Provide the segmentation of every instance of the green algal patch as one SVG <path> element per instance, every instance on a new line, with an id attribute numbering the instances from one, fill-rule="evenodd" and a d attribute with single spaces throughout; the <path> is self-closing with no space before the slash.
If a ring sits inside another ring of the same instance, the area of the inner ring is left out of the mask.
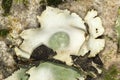
<path id="1" fill-rule="evenodd" d="M 118 17 L 116 23 L 116 30 L 118 34 L 118 44 L 120 48 L 120 9 L 119 7 L 118 13 Z"/>
<path id="2" fill-rule="evenodd" d="M 103 74 L 104 74 L 103 80 L 115 80 L 120 80 L 120 78 L 118 79 L 117 78 L 117 77 L 120 73 L 120 72 L 117 68 L 116 66 L 112 66 L 107 70 L 103 70 Z"/>
<path id="3" fill-rule="evenodd" d="M 64 0 L 41 0 L 40 4 L 41 3 L 43 3 L 49 6 L 55 6 L 56 7 L 60 4 L 64 2 Z"/>
<path id="4" fill-rule="evenodd" d="M 10 30 L 8 29 L 0 29 L 0 37 L 6 37 L 8 34 Z"/>
<path id="5" fill-rule="evenodd" d="M 49 62 L 46 62 L 42 63 L 38 66 L 37 67 L 33 67 L 26 72 L 30 75 L 30 76 L 28 80 L 84 80 L 84 76 L 80 73 L 82 72 L 78 72 L 74 69 L 66 66 L 53 63 Z"/>
<path id="6" fill-rule="evenodd" d="M 2 7 L 4 11 L 3 15 L 6 16 L 10 14 L 10 10 L 13 2 L 13 0 L 2 0 Z"/>

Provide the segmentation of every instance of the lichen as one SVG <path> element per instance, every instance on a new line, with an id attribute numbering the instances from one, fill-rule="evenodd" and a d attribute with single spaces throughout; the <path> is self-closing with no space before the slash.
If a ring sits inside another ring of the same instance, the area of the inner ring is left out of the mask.
<path id="1" fill-rule="evenodd" d="M 38 18 L 39 23 L 40 21 L 41 27 L 39 28 L 33 29 L 29 29 L 25 30 L 20 33 L 21 38 L 24 40 L 20 45 L 19 48 L 17 46 L 15 49 L 17 56 L 20 56 L 29 59 L 34 49 L 43 44 L 48 47 L 52 49 L 57 52 L 57 55 L 54 56 L 54 58 L 67 63 L 67 64 L 72 65 L 72 61 L 70 56 L 71 54 L 76 55 L 78 55 L 79 50 L 85 40 L 85 36 L 86 28 L 84 24 L 84 21 L 75 13 L 71 13 L 70 15 L 70 11 L 66 9 L 67 10 L 60 10 L 60 9 L 47 6 L 46 10 L 40 15 L 42 16 L 37 16 Z M 31 46 L 31 48 L 28 48 L 28 46 Z M 59 24 L 58 22 L 59 20 Z M 58 50 L 55 50 L 56 49 Z"/>
<path id="2" fill-rule="evenodd" d="M 31 75 L 30 76 L 28 80 L 78 80 L 76 79 L 80 80 L 84 80 L 84 76 L 80 73 L 82 72 L 76 71 L 76 70 L 69 67 L 58 64 L 47 62 L 43 62 L 45 63 L 42 63 L 38 66 L 37 67 L 33 67 L 29 70 L 28 71 L 27 73 Z"/>
<path id="3" fill-rule="evenodd" d="M 40 28 L 32 29 L 28 29 L 21 32 L 20 36 L 23 40 L 23 42 L 20 46 L 15 48 L 15 51 L 17 55 L 29 59 L 31 54 L 34 49 L 43 44 L 57 52 L 57 55 L 54 56 L 54 58 L 62 61 L 68 63 L 66 64 L 72 65 L 72 61 L 70 55 L 84 55 L 88 52 L 90 51 L 90 53 L 89 57 L 94 57 L 104 48 L 105 44 L 105 39 L 103 38 L 99 38 L 99 36 L 102 36 L 104 32 L 104 27 L 102 26 L 102 22 L 100 18 L 100 17 L 97 16 L 97 11 L 93 10 L 89 11 L 85 17 L 85 20 L 84 20 L 75 13 L 71 13 L 71 15 L 69 10 L 60 10 L 60 9 L 47 6 L 45 11 L 40 15 L 42 16 L 37 16 L 38 18 L 39 23 L 40 21 L 41 26 Z M 90 29 L 86 29 L 85 24 L 84 26 L 85 21 L 88 24 L 89 28 Z M 88 40 L 86 38 L 85 34 L 87 34 Z M 64 35 L 62 34 L 59 32 L 65 32 L 64 33 Z M 89 30 L 89 34 L 85 31 Z M 30 46 L 31 46 L 31 48 L 27 47 Z M 57 36 L 55 36 L 56 34 L 57 33 Z M 59 20 L 59 24 L 58 22 Z M 65 38 L 62 38 L 63 37 Z M 85 43 L 87 44 L 84 44 Z"/>
<path id="4" fill-rule="evenodd" d="M 13 73 L 10 77 L 9 77 L 4 80 L 76 80 L 76 79 L 80 80 L 84 80 L 85 76 L 83 74 L 82 75 L 80 71 L 76 71 L 76 70 L 77 69 L 73 68 L 63 65 L 57 64 L 49 62 L 42 62 L 38 65 L 40 66 L 34 66 L 29 69 L 28 67 L 27 69 L 21 68 Z"/>
<path id="5" fill-rule="evenodd" d="M 16 53 L 16 54 L 18 57 L 22 57 L 28 60 L 29 60 L 33 60 L 34 57 L 33 55 L 32 59 L 31 58 L 31 54 L 32 56 L 33 52 L 37 54 L 34 54 L 39 58 L 39 55 L 41 58 L 41 55 L 45 56 L 45 61 L 48 60 L 52 59 L 60 61 L 67 64 L 66 65 L 72 66 L 70 65 L 78 66 L 78 64 L 74 64 L 73 61 L 75 60 L 72 60 L 71 55 L 79 56 L 83 56 L 88 53 L 89 53 L 87 57 L 88 58 L 86 62 L 89 62 L 90 57 L 94 57 L 104 48 L 105 44 L 105 40 L 106 39 L 99 37 L 103 35 L 104 31 L 104 27 L 102 26 L 102 22 L 100 18 L 100 17 L 97 16 L 97 11 L 94 10 L 88 11 L 87 16 L 86 14 L 85 19 L 83 19 L 78 15 L 76 13 L 72 13 L 68 10 L 61 10 L 57 8 L 52 8 L 54 7 L 47 6 L 46 8 L 40 16 L 37 16 L 39 23 L 40 21 L 41 27 L 37 28 L 28 29 L 24 30 L 19 34 L 19 38 L 23 40 L 21 43 L 16 46 L 16 44 L 14 49 Z M 51 52 L 44 52 L 39 49 L 41 49 L 40 46 L 43 45 L 44 45 L 54 50 L 57 54 L 52 56 L 47 55 Z M 84 66 L 89 66 L 85 69 L 90 68 L 88 71 L 92 71 L 97 74 L 101 73 L 102 71 L 95 67 L 97 67 L 98 66 L 92 66 L 92 61 L 87 65 Z M 38 76 L 34 77 L 35 72 L 37 75 L 37 71 L 34 70 L 31 70 L 33 71 L 29 73 L 29 71 L 27 72 L 31 75 L 29 80 L 33 80 L 33 78 L 38 78 Z M 40 59 L 34 59 L 35 60 L 44 60 L 43 57 Z M 82 52 L 81 51 L 84 49 L 86 48 L 86 50 Z M 37 68 L 39 69 L 39 67 L 33 67 L 34 69 Z M 88 27 L 86 27 L 86 25 L 84 23 L 88 24 Z M 86 41 L 85 47 L 83 45 Z M 39 70 L 40 74 L 44 74 L 40 72 Z M 80 52 L 82 53 L 80 55 L 79 51 Z M 80 67 L 82 66 L 79 66 L 80 70 L 81 69 Z M 86 70 L 82 69 L 85 71 L 86 73 Z M 63 79 L 63 80 L 65 79 L 61 78 L 59 79 Z M 63 72 L 62 69 L 61 72 Z M 93 69 L 95 70 L 90 70 Z M 87 32 L 88 30 L 88 34 Z M 81 50 L 79 49 L 83 49 Z M 46 65 L 45 67 L 47 67 Z M 83 66 L 82 68 L 84 68 Z M 56 72 L 55 74 L 57 74 Z M 83 61 L 84 63 L 84 60 Z M 51 74 L 51 71 L 50 72 Z"/>

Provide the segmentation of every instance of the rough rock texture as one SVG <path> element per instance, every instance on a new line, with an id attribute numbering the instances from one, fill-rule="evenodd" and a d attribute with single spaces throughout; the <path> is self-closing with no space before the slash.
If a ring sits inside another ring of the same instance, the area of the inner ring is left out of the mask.
<path id="1" fill-rule="evenodd" d="M 13 38 L 11 37 L 10 36 L 5 39 L 1 39 L 0 42 L 0 80 L 1 80 L 6 77 L 7 77 L 13 72 L 14 72 L 15 69 L 17 69 L 16 62 L 14 60 L 12 55 L 14 54 L 8 51 L 6 50 L 11 49 L 4 43 L 8 43 L 6 39 L 13 40 L 12 42 L 12 44 L 15 44 L 13 43 L 18 41 L 13 41 L 15 40 L 14 38 L 16 38 L 20 32 L 21 31 L 24 29 L 32 27 L 38 27 L 39 25 L 39 23 L 37 21 L 36 15 L 40 14 L 39 7 L 40 7 L 39 2 L 41 0 L 29 0 L 28 5 L 28 6 L 23 5 L 23 3 L 21 2 L 15 2 L 18 0 L 13 0 L 13 4 L 11 8 L 10 15 L 6 16 L 3 16 L 3 10 L 1 6 L 2 0 L 0 2 L 0 29 L 9 28 L 11 29 L 10 35 L 14 36 L 13 37 Z"/>
<path id="2" fill-rule="evenodd" d="M 13 58 L 9 52 L 8 53 L 8 49 L 5 43 L 6 42 L 0 41 L 0 80 L 3 78 L 8 76 L 12 74 L 11 73 L 16 69 L 16 64 L 13 59 Z"/>
<path id="3" fill-rule="evenodd" d="M 109 68 L 109 66 L 113 64 L 120 65 L 120 63 L 118 63 L 120 60 L 120 54 L 116 51 L 118 51 L 117 41 L 117 37 L 115 29 L 115 22 L 117 18 L 118 9 L 120 4 L 120 0 L 67 0 L 67 2 L 59 5 L 59 8 L 63 9 L 67 9 L 66 8 L 72 11 L 78 13 L 83 19 L 87 12 L 87 11 L 93 8 L 97 10 L 98 11 L 98 15 L 101 17 L 105 31 L 104 36 L 106 40 L 106 45 L 104 51 L 101 52 L 100 55 L 103 62 L 105 68 Z M 17 38 L 17 34 L 21 32 L 24 29 L 34 27 L 39 27 L 40 24 L 39 24 L 37 20 L 36 15 L 40 15 L 40 14 L 44 7 L 39 4 L 40 0 L 28 0 L 28 2 L 27 6 L 24 5 L 20 2 L 15 2 L 15 0 L 14 1 L 9 16 L 5 17 L 2 15 L 3 11 L 2 7 L 0 6 L 0 29 L 3 28 L 11 28 L 11 35 L 13 35 L 15 39 L 16 36 Z M 6 45 L 4 41 L 1 40 L 0 43 L 0 80 L 7 76 L 11 73 L 17 68 L 15 65 L 16 64 L 11 55 L 12 54 L 6 51 L 9 49 Z M 1 5 L 2 0 L 0 0 L 0 5 Z M 6 67 L 9 69 L 4 69 Z M 7 73 L 9 74 L 6 74 Z"/>

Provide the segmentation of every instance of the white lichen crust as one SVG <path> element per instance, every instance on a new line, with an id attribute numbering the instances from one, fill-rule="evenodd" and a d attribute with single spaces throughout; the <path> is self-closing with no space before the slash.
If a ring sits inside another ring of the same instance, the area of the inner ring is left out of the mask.
<path id="1" fill-rule="evenodd" d="M 81 72 L 79 72 L 74 69 L 67 66 L 59 65 L 61 64 L 56 64 L 48 62 L 44 62 L 40 63 L 38 66 L 34 66 L 29 69 L 20 68 L 20 69 L 16 71 L 9 77 L 3 80 L 74 80 L 78 79 L 81 80 L 85 80 L 85 75 L 81 74 Z"/>
<path id="2" fill-rule="evenodd" d="M 37 67 L 33 67 L 29 70 L 27 72 L 30 76 L 28 80 L 74 80 L 78 79 L 81 80 L 85 80 L 84 76 L 78 72 L 73 69 L 65 67 L 62 66 L 57 64 L 57 65 L 52 63 L 46 62 L 41 64 Z"/>
<path id="3" fill-rule="evenodd" d="M 100 17 L 97 16 L 97 12 L 93 10 L 92 10 L 88 12 L 85 18 L 85 22 L 88 24 L 89 28 L 88 32 L 89 30 L 89 38 L 86 39 L 86 41 L 80 50 L 80 54 L 83 55 L 88 52 L 90 51 L 90 53 L 89 57 L 95 57 L 97 53 L 98 54 L 102 49 L 103 51 L 103 49 L 105 45 L 105 39 L 101 38 L 98 38 L 103 35 L 104 31 L 104 27 L 102 26 L 102 22 L 100 18 Z"/>
<path id="4" fill-rule="evenodd" d="M 39 15 L 38 18 L 39 23 L 40 21 L 41 26 L 40 28 L 24 30 L 20 35 L 20 37 L 24 39 L 22 44 L 15 48 L 15 53 L 16 51 L 17 56 L 23 57 L 29 59 L 34 49 L 43 44 L 57 52 L 57 56 L 56 54 L 53 58 L 67 63 L 68 65 L 72 65 L 72 60 L 70 56 L 71 55 L 78 55 L 76 56 L 82 55 L 82 56 L 86 54 L 87 52 L 91 52 L 90 53 L 89 57 L 93 57 L 97 54 L 103 49 L 105 44 L 105 40 L 98 37 L 102 35 L 103 35 L 104 31 L 104 27 L 103 29 L 101 18 L 97 17 L 97 12 L 94 10 L 89 11 L 84 20 L 84 21 L 75 13 L 70 13 L 70 11 L 66 10 L 61 10 L 57 8 L 47 7 L 45 11 L 44 10 L 40 17 Z M 87 23 L 89 27 L 89 29 L 83 24 L 86 23 Z M 84 35 L 88 32 L 86 31 L 89 31 L 89 33 L 87 37 Z"/>

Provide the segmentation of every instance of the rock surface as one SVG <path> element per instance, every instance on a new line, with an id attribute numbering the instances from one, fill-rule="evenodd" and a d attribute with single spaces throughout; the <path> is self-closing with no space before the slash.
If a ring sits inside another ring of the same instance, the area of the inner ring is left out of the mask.
<path id="1" fill-rule="evenodd" d="M 103 50 L 100 54 L 100 56 L 103 62 L 105 68 L 108 69 L 109 67 L 109 66 L 113 65 L 113 63 L 117 65 L 120 65 L 120 63 L 118 63 L 120 60 L 120 53 L 118 53 L 118 49 L 117 34 L 115 30 L 115 24 L 118 14 L 118 9 L 120 4 L 120 0 L 74 0 L 65 0 L 67 1 L 57 6 L 61 9 L 66 9 L 66 8 L 73 12 L 75 12 L 83 18 L 84 18 L 89 9 L 94 9 L 98 11 L 98 14 L 101 18 L 103 23 L 104 29 L 105 27 L 105 32 L 103 37 L 105 37 L 106 41 L 106 45 L 104 51 Z M 10 15 L 6 16 L 3 16 L 3 10 L 1 6 L 2 2 L 2 0 L 0 2 L 0 29 L 7 28 L 11 28 L 11 30 L 10 35 L 14 36 L 15 39 L 19 33 L 23 30 L 27 28 L 31 28 L 40 27 L 40 25 L 37 20 L 36 16 L 42 14 L 40 13 L 44 10 L 45 6 L 44 5 L 46 4 L 40 4 L 40 0 L 28 0 L 27 6 L 25 5 L 21 2 L 15 2 L 21 0 L 14 0 L 11 8 Z M 8 51 L 9 49 L 5 43 L 9 43 L 5 41 L 9 38 L 8 37 L 4 39 L 1 39 L 0 37 L 0 80 L 1 80 L 11 74 L 17 67 L 12 55 L 14 54 L 10 52 L 12 51 Z M 6 69 L 3 68 L 6 67 Z"/>

